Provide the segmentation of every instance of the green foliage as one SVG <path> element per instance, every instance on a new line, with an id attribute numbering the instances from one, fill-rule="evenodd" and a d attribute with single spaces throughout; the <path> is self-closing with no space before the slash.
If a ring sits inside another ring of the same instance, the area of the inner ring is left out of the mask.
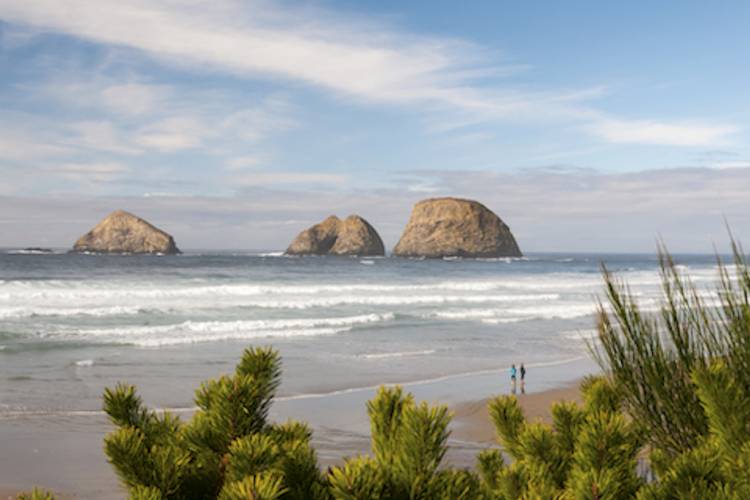
<path id="1" fill-rule="evenodd" d="M 17 496 L 17 500 L 55 500 L 55 496 L 51 492 L 35 487 L 31 492 L 25 493 L 21 493 Z"/>
<path id="2" fill-rule="evenodd" d="M 425 403 L 416 404 L 411 395 L 405 395 L 400 387 L 391 388 L 381 387 L 375 398 L 368 403 L 368 412 L 371 424 L 373 458 L 359 457 L 347 460 L 343 466 L 333 468 L 329 476 L 330 492 L 335 499 L 393 499 L 476 498 L 479 493 L 479 482 L 477 476 L 468 471 L 439 469 L 447 449 L 448 429 L 450 414 L 445 406 L 431 407 Z"/>
<path id="3" fill-rule="evenodd" d="M 733 242 L 735 272 L 733 277 L 719 259 L 719 284 L 709 299 L 681 274 L 673 259 L 662 249 L 660 256 L 662 275 L 663 300 L 660 315 L 643 314 L 628 288 L 604 270 L 609 308 L 599 307 L 599 336 L 601 346 L 593 349 L 602 367 L 606 369 L 616 391 L 615 398 L 621 398 L 632 422 L 637 422 L 650 450 L 650 465 L 656 479 L 638 489 L 637 497 L 643 499 L 700 498 L 750 498 L 750 339 L 750 277 L 744 255 L 739 246 Z M 615 482 L 628 487 L 627 476 L 621 475 Z M 621 449 L 622 457 L 630 454 L 629 449 Z M 609 461 L 621 461 L 621 457 L 609 457 Z"/>
<path id="4" fill-rule="evenodd" d="M 267 422 L 267 416 L 280 380 L 280 359 L 273 349 L 251 348 L 245 351 L 233 375 L 204 383 L 196 393 L 196 403 L 199 409 L 187 424 L 166 412 L 158 414 L 145 408 L 134 387 L 122 385 L 104 391 L 104 409 L 118 429 L 105 438 L 105 453 L 132 497 L 142 499 L 243 498 L 272 499 L 297 499 L 316 498 L 323 494 L 324 479 L 319 471 L 316 455 L 310 444 L 311 432 L 305 425 L 293 422 L 274 426 Z"/>
<path id="5" fill-rule="evenodd" d="M 283 480 L 281 476 L 271 473 L 265 473 L 245 477 L 244 479 L 227 483 L 223 488 L 218 498 L 221 500 L 274 500 L 281 499 L 286 491 L 283 485 Z"/>
<path id="6" fill-rule="evenodd" d="M 489 409 L 502 446 L 515 461 L 507 467 L 498 451 L 484 451 L 479 458 L 479 467 L 483 489 L 487 497 L 507 499 L 524 498 L 627 498 L 633 496 L 643 482 L 636 475 L 636 460 L 642 441 L 636 426 L 619 412 L 619 397 L 613 387 L 603 378 L 588 378 L 582 385 L 585 402 L 583 409 L 574 403 L 558 403 L 552 407 L 552 425 L 526 421 L 515 396 L 500 396 L 490 402 Z"/>
<path id="7" fill-rule="evenodd" d="M 703 408 L 692 377 L 694 371 L 706 369 L 713 359 L 723 358 L 732 372 L 736 373 L 740 387 L 750 387 L 750 277 L 745 259 L 739 246 L 733 242 L 735 274 L 731 277 L 728 269 L 719 260 L 719 282 L 713 294 L 717 299 L 707 303 L 703 293 L 693 285 L 662 247 L 660 252 L 663 298 L 660 315 L 644 314 L 628 288 L 605 269 L 604 274 L 609 309 L 600 304 L 598 316 L 599 345 L 592 349 L 601 366 L 610 373 L 626 404 L 628 413 L 646 427 L 651 445 L 674 456 L 699 444 L 709 431 L 709 419 Z"/>

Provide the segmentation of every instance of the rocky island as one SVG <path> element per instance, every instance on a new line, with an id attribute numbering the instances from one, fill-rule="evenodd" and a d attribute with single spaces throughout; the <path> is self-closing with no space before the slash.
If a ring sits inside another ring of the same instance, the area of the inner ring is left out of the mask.
<path id="1" fill-rule="evenodd" d="M 286 250 L 286 254 L 293 255 L 334 255 L 357 256 L 382 256 L 385 252 L 382 240 L 375 229 L 364 219 L 357 215 L 350 215 L 344 221 L 333 215 L 301 232 L 293 241 Z"/>
<path id="2" fill-rule="evenodd" d="M 518 257 L 523 256 L 509 228 L 497 215 L 477 201 L 449 197 L 422 200 L 415 205 L 408 223 L 398 243 L 393 251 L 394 255 L 404 257 L 421 257 L 430 258 L 453 257 Z"/>
<path id="3" fill-rule="evenodd" d="M 126 211 L 118 210 L 109 215 L 100 222 L 90 231 L 77 240 L 73 248 L 73 252 L 84 252 L 122 254 L 180 254 L 172 236 L 150 224 L 146 221 Z"/>

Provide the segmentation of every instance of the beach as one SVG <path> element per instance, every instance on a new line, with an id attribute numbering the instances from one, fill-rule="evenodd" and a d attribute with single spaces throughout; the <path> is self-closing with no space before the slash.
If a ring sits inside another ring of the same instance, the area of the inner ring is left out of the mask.
<path id="1" fill-rule="evenodd" d="M 39 486 L 52 490 L 62 498 L 118 499 L 126 496 L 104 454 L 102 440 L 112 427 L 103 413 L 94 411 L 4 417 L 0 422 L 0 440 L 3 444 L 3 452 L 0 456 L 0 499 Z M 486 408 L 489 397 L 507 392 L 510 386 L 504 369 L 472 375 L 446 378 L 414 384 L 405 384 L 404 388 L 418 399 L 449 406 L 454 415 L 446 463 L 461 467 L 473 467 L 477 453 L 483 449 L 497 445 Z M 293 418 L 307 421 L 313 429 L 313 444 L 316 449 L 321 467 L 340 464 L 345 457 L 369 452 L 369 427 L 365 407 L 366 401 L 374 395 L 375 388 L 362 389 L 298 398 L 278 398 L 271 411 L 270 418 L 279 423 Z M 577 400 L 577 384 L 583 374 L 596 373 L 597 367 L 587 360 L 576 360 L 556 365 L 529 369 L 526 395 L 519 394 L 519 401 L 529 417 L 546 419 L 551 403 L 560 400 Z M 189 418 L 193 411 L 187 409 L 177 412 L 182 418 Z"/>

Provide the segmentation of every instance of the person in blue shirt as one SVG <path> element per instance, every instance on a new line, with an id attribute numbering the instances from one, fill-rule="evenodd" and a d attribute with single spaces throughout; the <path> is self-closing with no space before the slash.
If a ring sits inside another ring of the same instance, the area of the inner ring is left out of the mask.
<path id="1" fill-rule="evenodd" d="M 510 369 L 511 383 L 512 389 L 512 393 L 515 394 L 516 390 L 516 379 L 517 371 L 515 365 L 516 364 L 513 364 Z"/>

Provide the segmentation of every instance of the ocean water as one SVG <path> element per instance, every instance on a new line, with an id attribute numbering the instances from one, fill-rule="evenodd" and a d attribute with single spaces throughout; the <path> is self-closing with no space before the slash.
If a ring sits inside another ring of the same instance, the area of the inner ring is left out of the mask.
<path id="1" fill-rule="evenodd" d="M 283 354 L 284 376 L 280 396 L 293 399 L 387 383 L 427 380 L 497 369 L 524 362 L 532 378 L 535 368 L 588 357 L 586 339 L 593 337 L 595 302 L 602 293 L 600 266 L 603 261 L 629 283 L 644 307 L 654 309 L 659 305 L 659 276 L 654 255 L 538 254 L 519 259 L 483 259 L 417 260 L 393 258 L 285 257 L 275 253 L 190 252 L 179 256 L 120 256 L 57 254 L 25 254 L 8 251 L 0 254 L 0 417 L 51 412 L 93 412 L 100 409 L 102 389 L 121 381 L 137 384 L 147 402 L 158 407 L 189 408 L 199 381 L 231 371 L 245 346 L 274 345 Z M 717 279 L 714 256 L 678 256 L 678 260 L 699 286 L 709 286 Z"/>

